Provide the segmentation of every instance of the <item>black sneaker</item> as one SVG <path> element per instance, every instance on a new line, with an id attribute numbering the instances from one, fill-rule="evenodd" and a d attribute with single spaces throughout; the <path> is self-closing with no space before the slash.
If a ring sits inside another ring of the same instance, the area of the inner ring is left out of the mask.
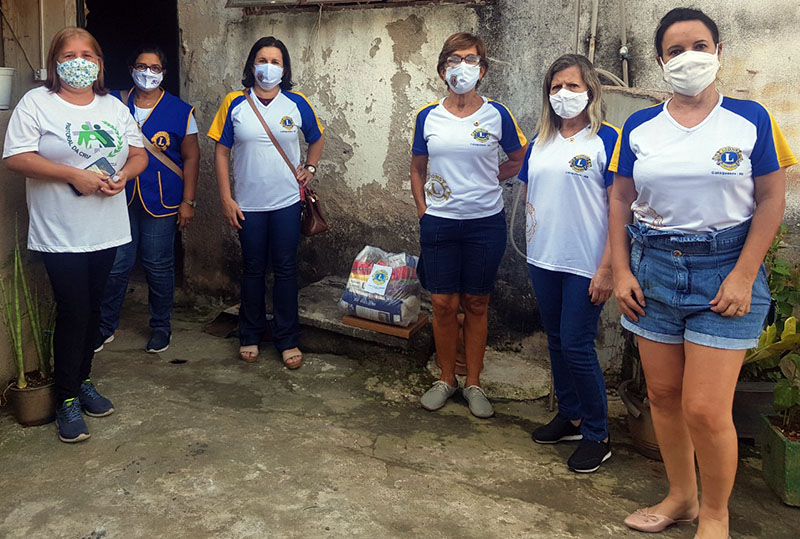
<path id="1" fill-rule="evenodd" d="M 151 353 L 157 353 L 162 352 L 168 349 L 171 341 L 171 334 L 162 330 L 155 330 L 151 333 L 151 337 L 146 346 L 146 352 Z"/>
<path id="2" fill-rule="evenodd" d="M 565 419 L 557 414 L 549 423 L 534 430 L 532 434 L 532 438 L 534 442 L 542 444 L 553 444 L 564 441 L 577 441 L 583 438 L 579 427 L 573 425 L 571 421 Z"/>
<path id="3" fill-rule="evenodd" d="M 112 342 L 115 338 L 113 334 L 106 336 L 99 334 L 97 339 L 95 342 L 94 353 L 97 353 L 103 350 L 105 344 Z"/>
<path id="4" fill-rule="evenodd" d="M 570 457 L 567 462 L 569 470 L 579 473 L 591 473 L 599 469 L 600 465 L 611 457 L 610 442 L 582 440 L 576 450 Z"/>

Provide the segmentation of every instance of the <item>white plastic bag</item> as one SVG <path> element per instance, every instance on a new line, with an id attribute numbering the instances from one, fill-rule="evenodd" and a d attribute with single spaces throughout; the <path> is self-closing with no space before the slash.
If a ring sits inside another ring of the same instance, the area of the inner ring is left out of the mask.
<path id="1" fill-rule="evenodd" d="M 417 320 L 420 312 L 420 301 L 421 287 L 416 271 L 418 258 L 404 253 L 388 253 L 376 247 L 366 246 L 355 258 L 345 290 L 339 302 L 339 308 L 347 314 L 383 323 L 406 327 Z"/>

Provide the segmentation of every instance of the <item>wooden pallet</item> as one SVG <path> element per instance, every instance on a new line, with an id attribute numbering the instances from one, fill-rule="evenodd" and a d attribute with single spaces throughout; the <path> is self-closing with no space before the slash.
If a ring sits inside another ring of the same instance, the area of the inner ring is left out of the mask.
<path id="1" fill-rule="evenodd" d="M 409 339 L 426 325 L 429 320 L 427 315 L 421 314 L 415 322 L 406 327 L 396 326 L 377 322 L 353 316 L 347 315 L 342 318 L 342 322 L 347 325 L 381 333 L 406 339 Z"/>

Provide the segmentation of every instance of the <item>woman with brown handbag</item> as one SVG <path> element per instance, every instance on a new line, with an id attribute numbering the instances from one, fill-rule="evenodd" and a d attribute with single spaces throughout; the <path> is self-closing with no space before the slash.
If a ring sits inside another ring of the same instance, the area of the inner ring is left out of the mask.
<path id="1" fill-rule="evenodd" d="M 259 352 L 258 345 L 266 329 L 265 280 L 267 262 L 271 261 L 274 277 L 272 338 L 286 368 L 295 369 L 302 364 L 302 354 L 298 347 L 299 329 L 297 269 L 297 250 L 300 238 L 301 190 L 313 177 L 324 146 L 323 128 L 306 96 L 291 90 L 293 86 L 290 56 L 286 46 L 273 36 L 258 39 L 251 49 L 244 67 L 242 83 L 247 89 L 229 93 L 222 103 L 207 135 L 216 141 L 215 165 L 223 213 L 227 223 L 238 231 L 242 249 L 243 269 L 239 318 L 240 358 L 247 362 L 256 362 Z M 305 161 L 301 161 L 299 131 L 310 146 Z M 234 191 L 232 195 L 229 170 L 232 151 L 235 156 L 233 167 Z M 292 171 L 286 166 L 282 152 L 294 166 Z"/>

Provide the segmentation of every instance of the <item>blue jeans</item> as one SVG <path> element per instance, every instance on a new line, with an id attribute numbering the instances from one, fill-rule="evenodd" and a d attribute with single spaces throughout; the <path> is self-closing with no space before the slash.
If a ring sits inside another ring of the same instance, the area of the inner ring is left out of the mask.
<path id="1" fill-rule="evenodd" d="M 690 234 L 652 229 L 643 224 L 628 225 L 628 233 L 634 240 L 631 247 L 631 270 L 639 282 L 646 300 L 645 315 L 634 322 L 623 315 L 621 321 L 623 327 L 642 337 L 659 343 L 680 344 L 686 340 L 703 346 L 722 349 L 743 350 L 757 346 L 770 305 L 771 298 L 765 269 L 762 265 L 752 287 L 751 311 L 743 316 L 725 317 L 711 310 L 709 303 L 716 295 L 723 281 L 734 268 L 749 233 L 750 220 L 720 231 Z"/>
<path id="2" fill-rule="evenodd" d="M 489 295 L 493 290 L 495 278 L 506 247 L 506 230 L 505 211 L 502 210 L 495 215 L 473 219 L 453 219 L 424 214 L 420 220 L 420 241 L 421 255 L 417 270 L 423 287 L 433 294 L 447 294 L 462 293 L 474 295 Z"/>
<path id="3" fill-rule="evenodd" d="M 580 430 L 586 440 L 601 441 L 608 437 L 608 410 L 605 381 L 596 354 L 594 343 L 598 330 L 598 323 L 602 308 L 591 303 L 588 291 L 590 279 L 569 273 L 545 270 L 529 264 L 530 274 L 538 304 L 542 323 L 547 335 L 555 389 L 558 400 L 559 416 L 569 420 L 581 420 Z"/>
<path id="4" fill-rule="evenodd" d="M 256 212 L 244 212 L 245 221 L 241 222 L 242 228 L 239 233 L 243 259 L 243 271 L 241 287 L 241 302 L 239 314 L 239 337 L 241 346 L 259 344 L 266 329 L 265 280 L 267 266 L 270 261 L 274 277 L 273 292 L 273 341 L 279 352 L 297 347 L 299 336 L 297 254 L 300 238 L 301 203 L 297 202 L 291 206 L 274 211 Z"/>
<path id="5" fill-rule="evenodd" d="M 118 248 L 113 266 L 107 282 L 101 310 L 100 335 L 104 337 L 112 335 L 118 326 L 131 272 L 139 255 L 146 275 L 149 291 L 150 328 L 171 333 L 170 322 L 174 299 L 174 238 L 177 225 L 175 216 L 154 217 L 145 211 L 138 197 L 134 197 L 129 209 L 129 217 L 132 241 Z"/>

